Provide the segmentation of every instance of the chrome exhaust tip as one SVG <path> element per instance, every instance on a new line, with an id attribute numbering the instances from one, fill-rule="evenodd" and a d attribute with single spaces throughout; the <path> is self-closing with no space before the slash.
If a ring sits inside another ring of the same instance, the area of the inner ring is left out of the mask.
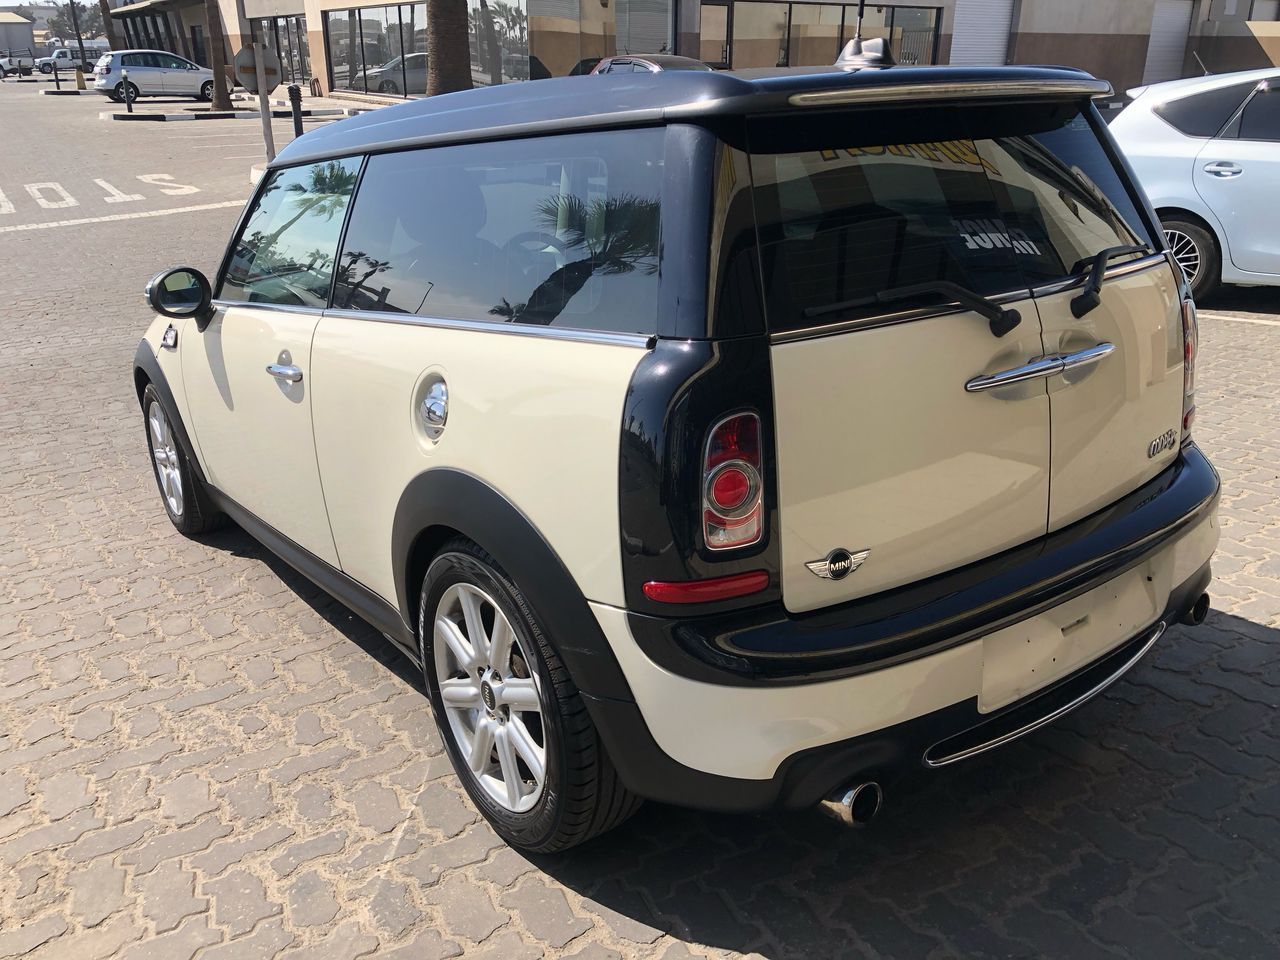
<path id="1" fill-rule="evenodd" d="M 1180 619 L 1181 623 L 1192 626 L 1199 626 L 1206 620 L 1211 606 L 1211 601 L 1208 593 L 1203 593 Z"/>
<path id="2" fill-rule="evenodd" d="M 858 827 L 866 825 L 877 815 L 883 805 L 883 791 L 879 784 L 873 781 L 859 783 L 839 790 L 830 798 L 822 803 L 829 810 L 843 823 L 851 827 Z"/>

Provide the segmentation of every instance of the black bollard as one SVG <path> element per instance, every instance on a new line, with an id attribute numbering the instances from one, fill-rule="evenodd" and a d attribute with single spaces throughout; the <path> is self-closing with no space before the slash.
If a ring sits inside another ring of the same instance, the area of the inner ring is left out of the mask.
<path id="1" fill-rule="evenodd" d="M 56 89 L 60 90 L 60 79 L 57 61 L 56 58 L 53 62 L 53 74 Z"/>
<path id="2" fill-rule="evenodd" d="M 128 113 L 133 113 L 132 98 L 130 94 L 131 89 L 131 85 L 128 80 L 128 70 L 122 70 L 121 72 L 126 109 Z"/>
<path id="3" fill-rule="evenodd" d="M 291 84 L 287 88 L 288 97 L 290 104 L 292 115 L 295 138 L 303 135 L 303 130 L 301 106 L 301 90 L 299 86 L 295 84 Z"/>

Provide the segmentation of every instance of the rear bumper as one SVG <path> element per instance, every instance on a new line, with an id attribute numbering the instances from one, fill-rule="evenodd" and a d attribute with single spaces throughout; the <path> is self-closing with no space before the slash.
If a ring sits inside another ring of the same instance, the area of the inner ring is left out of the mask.
<path id="1" fill-rule="evenodd" d="M 693 678 L 652 657 L 628 612 L 594 603 L 592 607 L 635 700 L 588 697 L 588 705 L 623 781 L 641 796 L 688 806 L 740 811 L 811 804 L 856 776 L 892 777 L 902 766 L 943 765 L 1009 740 L 1082 704 L 1133 666 L 1169 624 L 1175 624 L 1209 586 L 1209 561 L 1217 541 L 1217 477 L 1202 454 L 1188 447 L 1176 466 L 1132 499 L 1082 523 L 1088 529 L 1016 565 L 934 602 L 951 602 L 950 622 L 922 624 L 915 646 L 884 644 L 880 660 L 856 655 L 821 678 L 810 672 L 749 678 L 725 670 Z M 1022 573 L 1046 573 L 1045 558 L 1065 550 L 1076 562 L 1050 572 L 1049 582 L 992 597 L 987 588 Z M 846 623 L 844 649 L 881 625 L 862 619 Z M 706 636 L 677 625 L 670 634 L 685 650 Z M 831 614 L 823 613 L 822 637 L 839 629 Z M 987 597 L 982 606 L 956 606 L 965 595 Z M 1117 525 L 1136 536 L 1116 543 Z M 1089 543 L 1099 548 L 1088 558 L 1079 555 Z M 899 619 L 918 613 L 903 609 L 891 615 Z"/>

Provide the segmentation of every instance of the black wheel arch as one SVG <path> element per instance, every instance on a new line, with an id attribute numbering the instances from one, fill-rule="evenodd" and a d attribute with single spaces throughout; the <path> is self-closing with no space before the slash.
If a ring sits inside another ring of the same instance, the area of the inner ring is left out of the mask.
<path id="1" fill-rule="evenodd" d="M 481 546 L 501 565 L 507 576 L 519 586 L 579 689 L 595 698 L 633 700 L 632 695 L 611 648 L 571 573 L 540 531 L 505 495 L 474 475 L 454 468 L 430 468 L 412 479 L 401 494 L 394 516 L 392 534 L 393 567 L 399 611 L 406 624 L 416 631 L 420 586 L 431 560 L 449 540 L 461 535 Z"/>

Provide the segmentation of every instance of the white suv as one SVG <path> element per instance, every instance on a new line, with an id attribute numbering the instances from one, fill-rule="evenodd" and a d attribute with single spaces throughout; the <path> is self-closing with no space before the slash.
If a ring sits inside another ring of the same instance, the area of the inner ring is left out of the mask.
<path id="1" fill-rule="evenodd" d="M 1023 735 L 1084 702 L 1130 669 L 1172 623 L 1205 618 L 1219 479 L 1191 438 L 1195 312 L 1153 215 L 1124 171 L 1091 98 L 1109 87 L 1070 69 L 895 69 L 734 74 L 688 71 L 542 80 L 429 99 L 335 124 L 290 143 L 262 178 L 212 284 L 189 266 L 158 275 L 147 294 L 159 315 L 136 352 L 134 376 L 163 505 L 178 530 L 195 536 L 229 517 L 381 630 L 420 667 L 446 748 L 475 804 L 509 842 L 533 850 L 565 849 L 627 818 L 642 798 L 737 812 L 834 800 L 851 820 L 867 819 L 904 768 L 948 765 Z"/>
<path id="2" fill-rule="evenodd" d="M 1274 68 L 1167 82 L 1127 91 L 1132 100 L 1110 127 L 1161 219 L 1170 246 L 1191 281 L 1194 296 L 1201 300 L 1219 284 L 1280 285 L 1280 242 L 1274 212 L 1280 193 L 1280 69 Z"/>

